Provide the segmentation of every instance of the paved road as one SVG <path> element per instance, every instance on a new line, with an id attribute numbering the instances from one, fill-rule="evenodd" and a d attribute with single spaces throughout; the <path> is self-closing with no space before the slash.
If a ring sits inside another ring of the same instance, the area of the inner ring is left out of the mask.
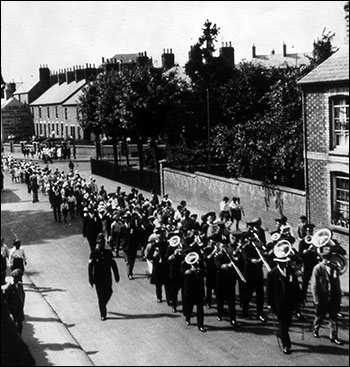
<path id="1" fill-rule="evenodd" d="M 104 322 L 100 321 L 95 290 L 89 286 L 87 279 L 88 245 L 81 234 L 81 221 L 78 219 L 67 224 L 54 222 L 47 197 L 39 196 L 40 202 L 33 204 L 23 184 L 12 184 L 5 173 L 5 189 L 1 195 L 2 209 L 1 231 L 9 244 L 13 239 L 11 228 L 24 244 L 28 259 L 26 283 L 27 297 L 24 337 L 39 365 L 66 365 L 69 359 L 76 365 L 264 365 L 302 365 L 313 366 L 348 365 L 349 359 L 348 298 L 344 298 L 343 311 L 345 316 L 341 323 L 339 336 L 346 344 L 340 347 L 329 342 L 327 324 L 322 328 L 320 339 L 313 339 L 310 330 L 313 310 L 309 301 L 305 310 L 307 323 L 294 322 L 291 333 L 293 344 L 293 353 L 287 357 L 279 351 L 271 317 L 265 325 L 253 319 L 243 319 L 238 305 L 238 320 L 241 324 L 240 331 L 233 331 L 226 320 L 218 322 L 215 317 L 215 309 L 205 311 L 205 322 L 208 332 L 204 334 L 198 331 L 193 318 L 194 326 L 186 327 L 182 313 L 172 314 L 166 303 L 157 304 L 154 289 L 146 275 L 146 263 L 139 258 L 135 267 L 135 280 L 127 280 L 124 259 L 117 260 L 121 275 L 120 284 L 114 284 L 114 293 L 108 307 L 108 319 Z M 114 191 L 118 183 L 96 176 L 98 185 L 104 184 L 108 191 Z M 76 162 L 76 167 L 85 178 L 91 176 L 87 162 Z M 52 166 L 67 170 L 67 163 Z"/>

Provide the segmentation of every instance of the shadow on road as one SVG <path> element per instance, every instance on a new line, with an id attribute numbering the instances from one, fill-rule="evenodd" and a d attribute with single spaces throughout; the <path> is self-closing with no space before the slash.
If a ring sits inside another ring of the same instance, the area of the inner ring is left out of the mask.
<path id="1" fill-rule="evenodd" d="M 113 312 L 109 312 L 109 314 L 112 314 L 120 317 L 109 317 L 106 319 L 114 319 L 118 320 L 123 319 L 146 319 L 150 318 L 151 319 L 156 318 L 160 318 L 164 317 L 169 318 L 176 318 L 181 317 L 180 315 L 176 315 L 167 313 L 144 314 L 129 314 Z"/>

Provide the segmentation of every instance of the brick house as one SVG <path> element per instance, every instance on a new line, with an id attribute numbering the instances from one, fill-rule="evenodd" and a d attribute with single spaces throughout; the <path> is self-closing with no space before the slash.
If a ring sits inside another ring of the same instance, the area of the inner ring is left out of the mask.
<path id="1" fill-rule="evenodd" d="M 339 240 L 348 247 L 349 225 L 349 56 L 348 33 L 348 4 L 344 6 L 347 31 L 344 44 L 339 50 L 299 81 L 303 94 L 304 138 L 305 171 L 306 191 L 306 211 L 309 219 L 318 229 L 326 227 L 332 229 L 335 238 Z"/>

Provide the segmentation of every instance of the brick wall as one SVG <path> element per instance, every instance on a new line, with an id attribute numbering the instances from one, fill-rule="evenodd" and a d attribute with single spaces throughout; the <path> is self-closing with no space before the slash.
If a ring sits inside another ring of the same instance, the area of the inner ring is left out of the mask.
<path id="1" fill-rule="evenodd" d="M 310 220 L 319 228 L 327 227 L 333 230 L 334 238 L 338 239 L 348 251 L 349 243 L 348 239 L 349 233 L 348 229 L 332 226 L 332 174 L 337 171 L 349 176 L 349 167 L 348 154 L 335 154 L 331 150 L 331 123 L 330 119 L 331 113 L 329 99 L 334 96 L 339 95 L 349 95 L 349 87 L 345 83 L 343 87 L 339 86 L 335 87 L 327 86 L 315 86 L 307 88 L 305 92 L 305 110 L 307 130 L 307 148 L 308 176 L 310 203 Z"/>

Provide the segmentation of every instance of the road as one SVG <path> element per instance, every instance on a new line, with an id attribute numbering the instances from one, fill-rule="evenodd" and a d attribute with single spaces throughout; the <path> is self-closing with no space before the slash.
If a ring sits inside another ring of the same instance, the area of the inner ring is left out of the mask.
<path id="1" fill-rule="evenodd" d="M 81 219 L 69 220 L 68 224 L 54 222 L 47 196 L 39 195 L 40 202 L 33 204 L 24 184 L 11 183 L 7 174 L 5 174 L 5 188 L 1 196 L 1 232 L 10 246 L 14 233 L 22 240 L 28 259 L 26 289 L 28 306 L 25 310 L 26 318 L 23 337 L 30 347 L 35 358 L 40 360 L 40 365 L 62 365 L 77 352 L 83 354 L 81 365 L 125 365 L 129 366 L 150 365 L 162 366 L 171 365 L 241 365 L 252 366 L 256 365 L 347 366 L 349 361 L 349 317 L 348 298 L 344 297 L 342 311 L 345 317 L 341 320 L 339 336 L 344 342 L 343 347 L 329 343 L 327 323 L 321 330 L 319 339 L 313 338 L 311 331 L 313 312 L 310 294 L 304 312 L 307 320 L 303 323 L 294 320 L 291 330 L 292 354 L 287 356 L 282 354 L 277 343 L 274 324 L 271 314 L 266 324 L 256 321 L 253 306 L 250 319 L 244 319 L 238 304 L 238 322 L 242 325 L 238 332 L 229 327 L 228 320 L 217 321 L 215 309 L 205 309 L 205 325 L 208 333 L 199 333 L 194 316 L 192 326 L 186 326 L 179 306 L 179 312 L 174 314 L 166 303 L 157 303 L 154 288 L 146 275 L 147 264 L 139 257 L 136 262 L 134 281 L 127 278 L 125 262 L 121 257 L 117 259 L 121 280 L 113 285 L 114 292 L 108 306 L 108 318 L 104 323 L 100 320 L 95 290 L 88 285 L 87 270 L 89 246 L 81 234 Z M 35 303 L 45 302 L 54 316 L 35 314 Z M 108 192 L 114 191 L 118 183 L 96 176 L 98 185 L 104 185 Z M 85 178 L 91 175 L 88 162 L 76 162 L 76 167 Z M 51 320 L 53 326 L 58 324 L 63 328 L 56 340 L 51 342 L 56 336 L 54 329 L 49 327 Z M 66 162 L 52 164 L 53 169 L 68 170 Z M 40 341 L 35 333 L 40 333 Z M 48 326 L 45 330 L 45 321 Z"/>

